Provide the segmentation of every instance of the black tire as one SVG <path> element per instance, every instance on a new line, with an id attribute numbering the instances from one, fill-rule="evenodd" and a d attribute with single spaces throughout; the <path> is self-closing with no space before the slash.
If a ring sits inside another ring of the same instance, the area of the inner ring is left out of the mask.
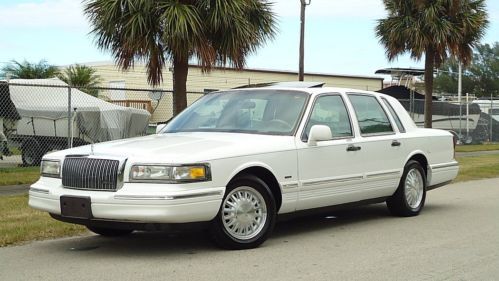
<path id="1" fill-rule="evenodd" d="M 422 167 L 419 162 L 412 160 L 405 165 L 403 174 L 396 192 L 386 202 L 389 210 L 391 214 L 404 217 L 415 216 L 420 213 L 424 206 L 426 195 L 426 175 Z M 411 188 L 412 184 L 409 184 L 410 179 L 416 177 L 419 189 L 422 185 L 422 191 L 418 192 Z M 407 179 L 409 174 L 409 180 Z"/>
<path id="2" fill-rule="evenodd" d="M 88 229 L 93 232 L 102 236 L 109 237 L 113 237 L 124 236 L 129 234 L 133 232 L 133 230 L 129 229 L 116 229 L 99 227 L 91 226 L 86 226 L 87 228 Z"/>
<path id="3" fill-rule="evenodd" d="M 216 244 L 225 249 L 230 249 L 234 250 L 255 248 L 262 244 L 269 236 L 272 232 L 276 221 L 276 206 L 274 197 L 266 183 L 257 177 L 250 175 L 246 175 L 237 178 L 229 183 L 218 214 L 212 222 L 210 227 L 210 231 L 212 238 Z M 238 197 L 245 199 L 238 201 L 239 207 L 233 206 L 229 209 L 224 210 L 224 207 L 234 202 L 233 198 Z M 239 197 L 243 194 L 248 197 Z M 240 228 L 239 222 L 241 222 L 242 227 Z M 238 230 L 241 232 L 239 235 Z"/>
<path id="4" fill-rule="evenodd" d="M 44 152 L 43 152 L 41 147 L 37 141 L 32 139 L 25 142 L 22 146 L 22 157 L 23 165 L 26 166 L 36 166 L 40 165 Z"/>

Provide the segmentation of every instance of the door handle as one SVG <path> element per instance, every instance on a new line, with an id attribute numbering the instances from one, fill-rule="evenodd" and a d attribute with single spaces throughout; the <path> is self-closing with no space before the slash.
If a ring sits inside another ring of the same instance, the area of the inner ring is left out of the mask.
<path id="1" fill-rule="evenodd" d="M 348 145 L 347 149 L 345 150 L 350 151 L 357 151 L 361 150 L 361 147 L 360 146 Z"/>
<path id="2" fill-rule="evenodd" d="M 401 143 L 399 141 L 395 140 L 393 141 L 392 141 L 391 145 L 392 147 L 396 147 L 401 146 Z"/>

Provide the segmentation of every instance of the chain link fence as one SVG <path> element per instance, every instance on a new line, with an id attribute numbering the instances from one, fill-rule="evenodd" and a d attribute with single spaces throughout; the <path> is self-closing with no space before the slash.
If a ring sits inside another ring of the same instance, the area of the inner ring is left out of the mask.
<path id="1" fill-rule="evenodd" d="M 40 164 L 42 156 L 48 152 L 94 143 L 140 136 L 155 133 L 155 124 L 167 121 L 172 115 L 172 91 L 161 89 L 107 88 L 88 88 L 82 89 L 70 87 L 58 79 L 23 80 L 17 79 L 9 82 L 0 82 L 0 167 L 36 166 Z M 204 94 L 191 92 L 188 95 L 188 102 L 192 103 Z"/>
<path id="2" fill-rule="evenodd" d="M 173 116 L 173 106 L 172 91 L 164 89 L 116 88 L 99 87 L 81 89 L 69 86 L 57 79 L 24 80 L 16 79 L 9 82 L 0 82 L 0 159 L 0 167 L 31 166 L 38 166 L 42 156 L 48 152 L 88 144 L 146 135 L 155 132 L 155 124 L 165 122 Z M 480 143 L 486 141 L 499 141 L 499 103 L 495 109 L 492 100 L 489 107 L 480 103 L 459 104 L 450 102 L 433 101 L 433 127 L 453 131 L 458 135 L 462 143 Z M 400 101 L 419 127 L 424 125 L 424 100 L 409 99 Z M 203 96 L 204 92 L 188 92 L 187 97 L 189 104 Z"/>
<path id="3" fill-rule="evenodd" d="M 452 131 L 457 135 L 461 143 L 469 144 L 472 143 L 495 142 L 499 141 L 499 103 L 493 101 L 481 100 L 476 100 L 472 102 L 467 102 L 433 101 L 432 112 L 432 127 L 445 130 Z M 418 99 L 405 99 L 399 100 L 415 122 L 420 127 L 424 127 L 424 100 Z M 495 105 L 498 109 L 493 109 Z"/>

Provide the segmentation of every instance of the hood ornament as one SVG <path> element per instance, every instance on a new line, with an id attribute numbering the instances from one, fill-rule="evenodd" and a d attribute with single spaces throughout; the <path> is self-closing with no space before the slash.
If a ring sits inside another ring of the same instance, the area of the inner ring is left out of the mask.
<path id="1" fill-rule="evenodd" d="M 92 142 L 90 148 L 91 149 L 91 153 L 89 154 L 93 155 L 94 153 L 94 145 Z"/>

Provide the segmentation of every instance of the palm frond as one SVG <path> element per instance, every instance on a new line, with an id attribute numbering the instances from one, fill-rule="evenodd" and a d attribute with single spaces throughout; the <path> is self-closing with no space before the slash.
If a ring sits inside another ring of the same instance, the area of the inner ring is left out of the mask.
<path id="1" fill-rule="evenodd" d="M 208 71 L 214 64 L 223 65 L 230 64 L 238 68 L 244 67 L 246 58 L 249 54 L 253 53 L 266 42 L 274 37 L 277 31 L 276 24 L 276 17 L 272 10 L 272 4 L 265 0 L 105 0 L 84 0 L 84 11 L 93 27 L 92 32 L 95 36 L 96 44 L 101 49 L 111 51 L 117 64 L 121 69 L 126 70 L 134 66 L 134 61 L 142 61 L 146 63 L 149 84 L 157 85 L 162 82 L 162 69 L 167 61 L 173 62 L 175 69 L 175 62 L 181 62 L 186 64 L 189 59 L 193 57 L 197 58 L 204 71 Z M 185 95 L 185 85 L 184 85 L 174 94 Z M 185 81 L 185 77 L 174 75 L 174 79 Z M 174 89 L 179 84 L 174 82 Z"/>
<path id="2" fill-rule="evenodd" d="M 8 74 L 11 78 L 28 79 L 43 79 L 56 77 L 59 73 L 59 70 L 57 66 L 50 65 L 44 60 L 42 60 L 37 63 L 31 63 L 27 61 L 19 62 L 13 59 L 9 64 L 5 66 L 2 71 L 6 77 Z"/>
<path id="3" fill-rule="evenodd" d="M 413 59 L 419 60 L 430 46 L 435 50 L 435 62 L 437 67 L 449 57 L 456 57 L 466 64 L 470 62 L 473 48 L 483 36 L 488 23 L 484 0 L 439 0 L 435 1 L 425 0 L 384 0 L 385 7 L 388 12 L 388 17 L 378 21 L 375 31 L 380 43 L 385 46 L 387 56 L 390 61 L 404 53 L 409 53 Z"/>

